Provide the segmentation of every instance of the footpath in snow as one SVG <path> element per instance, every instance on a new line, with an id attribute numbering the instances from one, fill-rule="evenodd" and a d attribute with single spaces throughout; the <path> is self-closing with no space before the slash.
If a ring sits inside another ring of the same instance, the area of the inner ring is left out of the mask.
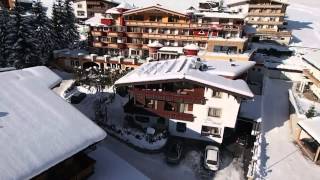
<path id="1" fill-rule="evenodd" d="M 293 143 L 293 139 L 290 130 L 289 111 L 288 89 L 290 89 L 292 83 L 284 81 L 265 78 L 264 83 L 262 106 L 262 139 L 260 161 L 260 179 L 269 179 L 273 180 L 284 179 L 297 180 L 306 179 L 311 180 L 320 179 L 320 168 L 312 163 L 312 162 L 302 155 L 302 153 L 298 147 Z"/>

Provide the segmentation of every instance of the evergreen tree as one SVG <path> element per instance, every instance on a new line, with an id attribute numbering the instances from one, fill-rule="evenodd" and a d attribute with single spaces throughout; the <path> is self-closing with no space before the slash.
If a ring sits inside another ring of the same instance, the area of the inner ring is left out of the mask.
<path id="1" fill-rule="evenodd" d="M 76 18 L 74 14 L 74 11 L 71 5 L 71 0 L 65 0 L 64 4 L 63 19 L 65 36 L 65 40 L 67 43 L 69 48 L 74 48 L 76 43 L 78 43 L 79 39 L 79 33 L 76 24 Z"/>
<path id="2" fill-rule="evenodd" d="M 64 33 L 63 18 L 62 19 L 64 12 L 63 4 L 62 0 L 58 0 L 53 4 L 52 13 L 52 19 L 53 33 L 53 37 L 55 44 L 55 49 L 61 49 L 66 48 L 65 35 Z"/>
<path id="3" fill-rule="evenodd" d="M 33 37 L 32 27 L 30 26 L 31 22 L 31 16 L 29 15 L 23 14 L 23 9 L 21 6 L 17 5 L 14 9 L 12 13 L 12 23 L 9 29 L 10 33 L 8 37 L 9 43 L 11 46 L 11 52 L 8 58 L 9 63 L 14 65 L 17 68 L 22 68 L 34 66 L 41 64 L 38 55 L 37 41 Z"/>
<path id="4" fill-rule="evenodd" d="M 10 53 L 10 44 L 8 43 L 8 39 L 10 24 L 10 17 L 9 13 L 7 9 L 3 8 L 4 9 L 0 9 L 0 67 L 5 67 L 8 65 L 7 60 L 8 57 Z"/>
<path id="5" fill-rule="evenodd" d="M 46 63 L 49 59 L 51 54 L 55 47 L 55 43 L 54 39 L 53 28 L 51 20 L 46 16 L 46 11 L 42 5 L 41 1 L 39 0 L 35 2 L 34 2 L 32 10 L 33 15 L 34 15 L 33 19 L 32 24 L 34 31 L 34 38 L 36 38 L 38 42 L 38 50 L 40 54 L 39 55 L 43 63 Z"/>
<path id="6" fill-rule="evenodd" d="M 71 5 L 71 0 L 65 0 L 64 2 L 61 0 L 57 0 L 55 4 L 53 5 L 52 18 L 53 25 L 55 38 L 55 41 L 57 45 L 56 47 L 57 49 L 70 48 L 74 48 L 77 43 L 79 40 L 79 33 L 77 29 L 76 22 L 76 20 L 73 9 Z"/>

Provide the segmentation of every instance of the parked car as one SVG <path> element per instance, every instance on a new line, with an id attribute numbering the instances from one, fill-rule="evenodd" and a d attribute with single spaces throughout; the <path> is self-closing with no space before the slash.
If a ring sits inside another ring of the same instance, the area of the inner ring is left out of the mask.
<path id="1" fill-rule="evenodd" d="M 220 155 L 219 148 L 215 146 L 209 145 L 205 148 L 204 160 L 204 164 L 205 168 L 213 171 L 217 171 L 219 169 Z"/>
<path id="2" fill-rule="evenodd" d="M 173 142 L 169 142 L 168 147 L 167 145 L 167 150 L 165 154 L 166 156 L 166 162 L 170 164 L 177 164 L 179 163 L 182 156 L 183 147 L 183 143 L 180 141 L 175 141 Z"/>
<path id="3" fill-rule="evenodd" d="M 71 95 L 70 102 L 73 104 L 79 104 L 86 96 L 86 94 L 84 93 L 78 93 L 80 94 L 76 94 L 72 96 Z"/>

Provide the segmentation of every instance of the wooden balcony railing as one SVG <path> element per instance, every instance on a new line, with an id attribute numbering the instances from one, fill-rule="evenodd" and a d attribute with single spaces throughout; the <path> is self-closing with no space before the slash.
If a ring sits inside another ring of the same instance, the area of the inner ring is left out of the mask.
<path id="1" fill-rule="evenodd" d="M 138 49 L 142 48 L 143 44 L 141 43 L 126 43 L 127 47 L 129 48 Z"/>
<path id="2" fill-rule="evenodd" d="M 208 37 L 206 36 L 196 36 L 184 35 L 180 35 L 164 34 L 155 34 L 143 33 L 142 38 L 157 39 L 162 39 L 177 40 L 194 41 L 208 41 Z"/>
<path id="3" fill-rule="evenodd" d="M 102 32 L 98 31 L 91 31 L 92 36 L 102 36 Z"/>
<path id="4" fill-rule="evenodd" d="M 265 25 L 282 25 L 283 23 L 284 22 L 274 21 L 261 21 L 263 20 L 257 21 L 253 20 L 249 20 L 248 23 L 248 24 L 252 24 Z"/>
<path id="5" fill-rule="evenodd" d="M 303 74 L 310 80 L 314 83 L 313 84 L 320 88 L 320 80 L 315 77 L 309 70 L 305 69 L 304 71 L 303 69 Z"/>
<path id="6" fill-rule="evenodd" d="M 126 23 L 127 26 L 131 26 L 148 27 L 166 28 L 179 28 L 190 29 L 207 28 L 211 28 L 215 25 L 211 23 L 176 23 L 170 22 L 166 23 L 160 22 L 140 21 L 133 21 L 127 20 Z M 225 26 L 226 25 L 228 26 L 232 25 L 236 26 L 240 26 L 241 25 L 233 24 L 220 24 L 221 26 Z M 238 27 L 235 29 L 239 29 Z"/>
<path id="7" fill-rule="evenodd" d="M 292 32 L 290 31 L 278 31 L 266 29 L 257 29 L 257 33 L 255 34 L 264 34 L 277 36 L 281 37 L 285 36 L 286 37 L 290 37 L 292 36 Z"/>
<path id="8" fill-rule="evenodd" d="M 136 88 L 130 90 L 130 93 L 135 95 L 142 96 L 149 99 L 160 100 L 171 102 L 177 102 L 193 104 L 202 104 L 205 102 L 204 93 L 204 89 L 200 88 L 196 89 L 194 92 L 188 91 L 189 92 L 184 91 L 180 92 L 180 94 L 172 92 L 167 92 L 147 90 L 143 90 Z"/>
<path id="9" fill-rule="evenodd" d="M 122 37 L 124 33 L 122 32 L 108 32 L 108 36 L 111 37 Z"/>
<path id="10" fill-rule="evenodd" d="M 259 16 L 270 17 L 285 16 L 285 13 L 280 13 L 266 12 L 249 12 L 248 15 L 251 16 Z"/>
<path id="11" fill-rule="evenodd" d="M 96 47 L 100 48 L 103 47 L 103 43 L 101 42 L 93 42 L 93 46 Z"/>
<path id="12" fill-rule="evenodd" d="M 282 5 L 267 4 L 251 4 L 250 3 L 249 8 L 271 8 L 275 9 L 282 8 Z"/>
<path id="13" fill-rule="evenodd" d="M 127 113 L 134 114 L 138 114 L 150 116 L 167 118 L 168 119 L 174 119 L 192 122 L 194 120 L 194 116 L 191 114 L 183 113 L 172 111 L 159 110 L 150 108 L 137 106 L 132 103 L 134 102 L 128 102 L 124 107 L 124 111 Z"/>
<path id="14" fill-rule="evenodd" d="M 141 38 L 142 36 L 142 32 L 127 32 L 127 37 L 136 38 Z"/>

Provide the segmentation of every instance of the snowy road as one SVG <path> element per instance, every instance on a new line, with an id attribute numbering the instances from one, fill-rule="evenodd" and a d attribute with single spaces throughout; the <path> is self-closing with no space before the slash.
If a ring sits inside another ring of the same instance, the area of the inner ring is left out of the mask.
<path id="1" fill-rule="evenodd" d="M 288 118 L 289 118 L 289 111 L 288 90 L 292 84 L 281 80 L 273 80 L 266 78 L 264 82 L 264 91 L 262 109 L 262 116 L 263 120 L 262 125 L 262 134 L 261 161 L 260 172 L 262 180 L 264 178 L 273 180 L 282 179 L 298 180 L 305 179 L 307 180 L 320 179 L 320 168 L 304 157 L 299 149 L 293 144 L 293 140 L 290 134 L 290 130 Z"/>
<path id="2" fill-rule="evenodd" d="M 110 136 L 103 142 L 103 145 L 126 161 L 147 176 L 153 180 L 179 179 L 188 180 L 194 180 L 196 179 L 192 170 L 185 166 L 168 166 L 165 161 L 163 154 L 146 154 L 138 152 L 134 150 L 125 144 L 122 143 Z"/>

